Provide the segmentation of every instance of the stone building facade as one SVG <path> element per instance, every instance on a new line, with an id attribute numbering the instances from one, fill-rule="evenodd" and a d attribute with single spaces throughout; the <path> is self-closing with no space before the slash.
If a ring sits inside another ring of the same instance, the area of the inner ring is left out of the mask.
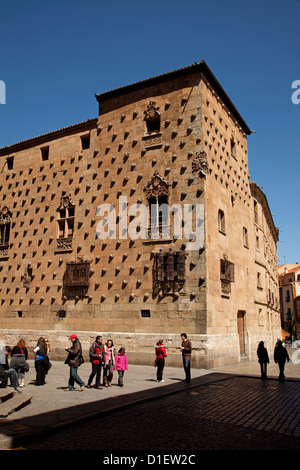
<path id="1" fill-rule="evenodd" d="M 247 138 L 251 131 L 207 65 L 203 62 L 96 96 L 99 106 L 97 118 L 0 149 L 1 167 L 0 203 L 0 275 L 1 281 L 0 304 L 1 335 L 12 346 L 22 335 L 33 348 L 39 336 L 47 336 L 51 342 L 53 358 L 64 359 L 69 333 L 77 332 L 86 353 L 96 334 L 102 333 L 104 339 L 112 337 L 117 348 L 124 345 L 131 363 L 152 364 L 156 341 L 162 337 L 168 350 L 168 365 L 182 365 L 179 349 L 181 332 L 186 332 L 193 343 L 193 366 L 205 368 L 238 362 L 243 358 L 255 359 L 257 344 L 262 339 L 271 347 L 280 333 L 276 247 L 278 236 L 265 195 L 255 183 L 249 181 Z"/>
<path id="2" fill-rule="evenodd" d="M 300 322 L 299 315 L 300 317 L 300 265 L 296 263 L 294 264 L 286 264 L 278 267 L 279 285 L 281 320 L 282 328 L 286 331 L 288 335 L 294 336 L 295 338 L 299 336 L 300 328 L 299 324 Z"/>

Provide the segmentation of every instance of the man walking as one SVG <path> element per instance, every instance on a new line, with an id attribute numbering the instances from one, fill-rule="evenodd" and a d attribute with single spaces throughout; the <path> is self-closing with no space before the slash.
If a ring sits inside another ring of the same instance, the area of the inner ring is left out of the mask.
<path id="1" fill-rule="evenodd" d="M 89 353 L 90 355 L 90 359 L 92 366 L 92 371 L 89 377 L 88 381 L 87 388 L 91 388 L 92 381 L 96 374 L 96 383 L 95 385 L 97 389 L 103 389 L 100 385 L 101 375 L 102 363 L 104 355 L 104 351 L 102 341 L 102 336 L 97 336 L 94 343 L 91 345 Z"/>
<path id="2" fill-rule="evenodd" d="M 64 364 L 68 364 L 70 367 L 70 374 L 68 386 L 65 390 L 74 391 L 74 382 L 80 385 L 80 391 L 84 391 L 85 384 L 77 374 L 78 368 L 84 361 L 82 354 L 82 349 L 81 344 L 76 334 L 72 334 L 69 339 L 73 342 L 71 348 L 64 348 L 68 352 L 68 356 Z"/>
<path id="3" fill-rule="evenodd" d="M 189 383 L 191 379 L 191 375 L 190 371 L 191 365 L 191 357 L 192 345 L 191 343 L 187 338 L 186 332 L 181 334 L 182 344 L 180 348 L 181 352 L 182 352 L 183 364 L 184 369 L 186 378 L 185 377 L 185 382 Z"/>
<path id="4" fill-rule="evenodd" d="M 286 349 L 283 345 L 281 340 L 278 340 L 275 347 L 274 352 L 274 361 L 279 367 L 279 381 L 281 382 L 285 380 L 285 375 L 284 373 L 285 363 L 290 361 L 288 353 Z"/>

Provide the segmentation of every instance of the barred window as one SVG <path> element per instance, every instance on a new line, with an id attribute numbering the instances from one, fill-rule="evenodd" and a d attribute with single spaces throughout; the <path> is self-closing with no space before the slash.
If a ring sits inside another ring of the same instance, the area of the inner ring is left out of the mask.
<path id="1" fill-rule="evenodd" d="M 175 281 L 173 280 L 184 281 L 185 279 L 185 266 L 186 254 L 184 251 L 178 252 L 173 252 L 171 249 L 167 252 L 163 252 L 161 249 L 160 252 L 156 254 L 156 264 L 157 280 L 160 281 Z"/>
<path id="2" fill-rule="evenodd" d="M 64 285 L 67 287 L 75 287 L 88 286 L 89 284 L 90 262 L 82 261 L 78 262 L 67 262 L 66 269 L 64 281 Z"/>

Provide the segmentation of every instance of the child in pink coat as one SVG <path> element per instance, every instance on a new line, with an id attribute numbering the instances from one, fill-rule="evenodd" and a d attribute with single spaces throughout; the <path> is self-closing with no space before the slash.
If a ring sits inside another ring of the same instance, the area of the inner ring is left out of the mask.
<path id="1" fill-rule="evenodd" d="M 123 346 L 118 352 L 115 359 L 115 363 L 114 370 L 117 370 L 119 375 L 118 382 L 119 387 L 123 387 L 123 383 L 124 373 L 125 370 L 128 370 L 128 364 L 127 357 L 125 353 L 125 349 Z"/>

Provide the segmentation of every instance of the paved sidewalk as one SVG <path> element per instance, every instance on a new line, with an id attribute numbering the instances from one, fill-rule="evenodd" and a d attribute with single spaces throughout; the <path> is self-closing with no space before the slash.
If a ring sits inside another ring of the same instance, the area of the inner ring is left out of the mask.
<path id="1" fill-rule="evenodd" d="M 82 421 L 98 414 L 104 415 L 115 409 L 125 408 L 133 404 L 146 402 L 162 396 L 171 396 L 183 391 L 206 384 L 211 384 L 231 375 L 235 376 L 260 377 L 259 363 L 255 362 L 246 362 L 235 365 L 208 370 L 200 369 L 192 369 L 192 380 L 190 384 L 184 383 L 184 373 L 182 368 L 174 368 L 166 366 L 164 372 L 164 383 L 156 383 L 156 368 L 149 366 L 129 365 L 129 370 L 125 372 L 123 389 L 117 386 L 117 374 L 115 373 L 112 386 L 101 390 L 84 388 L 84 391 L 79 391 L 79 386 L 74 392 L 64 391 L 68 382 L 69 368 L 62 362 L 54 362 L 46 381 L 46 385 L 39 387 L 34 386 L 35 374 L 33 361 L 29 361 L 30 365 L 30 370 L 26 377 L 24 393 L 32 395 L 32 400 L 31 404 L 0 421 L 0 449 L 15 448 L 37 433 L 45 433 L 65 426 L 77 420 Z M 286 379 L 299 387 L 300 375 L 300 365 L 290 361 L 286 366 Z M 81 377 L 86 384 L 91 370 L 91 363 L 85 363 L 78 370 Z M 278 367 L 272 360 L 268 372 L 268 379 L 277 380 L 278 374 Z M 290 358 L 294 351 L 289 349 Z"/>

